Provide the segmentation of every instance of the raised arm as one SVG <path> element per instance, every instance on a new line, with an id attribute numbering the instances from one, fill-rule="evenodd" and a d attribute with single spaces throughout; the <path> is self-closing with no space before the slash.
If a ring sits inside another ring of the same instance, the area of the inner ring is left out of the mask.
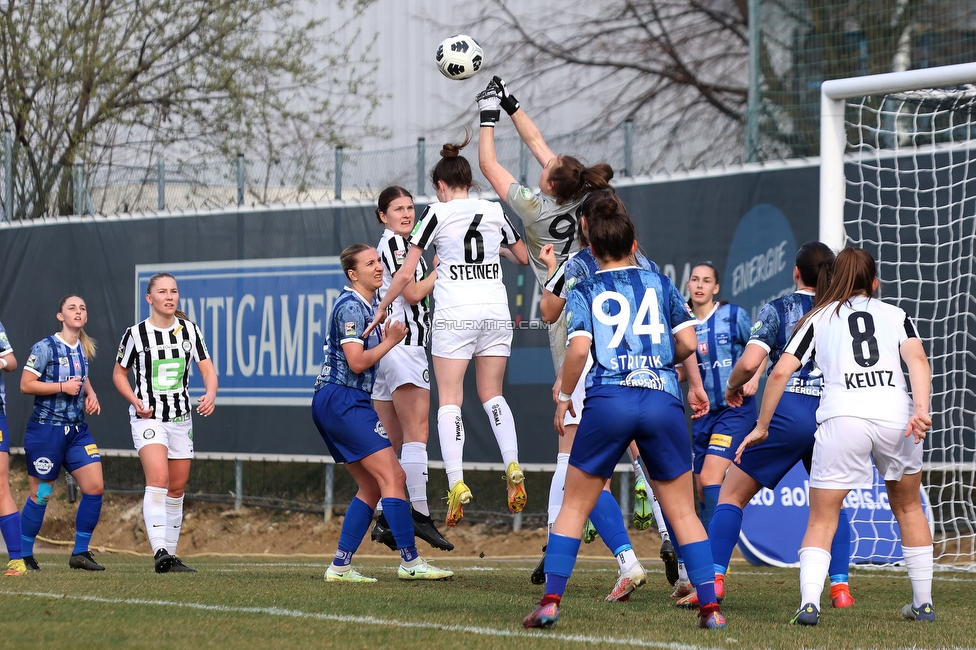
<path id="1" fill-rule="evenodd" d="M 555 155 L 547 145 L 541 133 L 534 123 L 520 106 L 518 100 L 508 91 L 506 83 L 499 76 L 494 76 L 493 81 L 501 96 L 500 105 L 511 117 L 519 135 L 539 163 L 544 167 Z"/>

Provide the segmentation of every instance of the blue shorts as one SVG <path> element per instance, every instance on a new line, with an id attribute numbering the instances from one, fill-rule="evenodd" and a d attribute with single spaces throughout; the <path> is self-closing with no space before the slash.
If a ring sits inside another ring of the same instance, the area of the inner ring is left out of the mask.
<path id="1" fill-rule="evenodd" d="M 681 400 L 661 390 L 607 385 L 595 385 L 587 389 L 580 421 L 568 463 L 589 474 L 609 478 L 632 440 L 636 442 L 648 478 L 661 481 L 671 480 L 691 470 L 691 448 Z"/>
<path id="2" fill-rule="evenodd" d="M 739 467 L 747 474 L 767 488 L 773 489 L 798 461 L 802 461 L 809 473 L 817 426 L 816 411 L 820 403 L 820 397 L 785 392 L 782 397 L 771 420 L 768 438 L 762 443 L 744 451 Z"/>
<path id="3" fill-rule="evenodd" d="M 734 458 L 736 451 L 743 440 L 753 429 L 757 420 L 757 408 L 754 396 L 744 398 L 742 406 L 736 408 L 726 407 L 707 413 L 704 417 L 693 421 L 692 428 L 693 433 L 694 473 L 700 475 L 706 455 L 715 455 L 730 460 Z"/>
<path id="4" fill-rule="evenodd" d="M 28 474 L 44 481 L 52 481 L 57 479 L 62 466 L 70 473 L 84 466 L 94 463 L 101 463 L 98 449 L 86 423 L 71 425 L 55 425 L 41 424 L 29 419 L 25 434 L 24 443 Z"/>
<path id="5" fill-rule="evenodd" d="M 385 448 L 392 446 L 375 410 L 371 407 L 370 394 L 362 390 L 341 385 L 326 383 L 314 394 L 312 404 L 312 417 L 335 462 L 348 463 L 355 462 Z"/>
<path id="6" fill-rule="evenodd" d="M 0 452 L 5 452 L 9 454 L 10 448 L 10 434 L 7 420 L 4 414 L 0 413 Z"/>

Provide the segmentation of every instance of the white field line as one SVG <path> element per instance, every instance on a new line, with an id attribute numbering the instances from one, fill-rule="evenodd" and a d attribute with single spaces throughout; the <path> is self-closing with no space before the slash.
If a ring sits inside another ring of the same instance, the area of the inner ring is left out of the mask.
<path id="1" fill-rule="evenodd" d="M 87 595 L 73 595 L 57 593 L 0 590 L 1 595 L 55 599 L 60 600 L 66 599 L 105 604 L 122 604 L 138 606 L 170 607 L 231 614 L 257 614 L 269 616 L 393 627 L 436 630 L 445 632 L 473 634 L 481 636 L 535 639 L 587 644 L 657 648 L 667 650 L 711 650 L 705 646 L 660 642 L 631 638 L 604 637 L 581 635 L 564 635 L 541 632 L 499 629 L 483 627 L 385 619 L 368 616 L 339 615 L 271 607 L 244 607 L 173 601 L 126 598 L 109 598 Z"/>

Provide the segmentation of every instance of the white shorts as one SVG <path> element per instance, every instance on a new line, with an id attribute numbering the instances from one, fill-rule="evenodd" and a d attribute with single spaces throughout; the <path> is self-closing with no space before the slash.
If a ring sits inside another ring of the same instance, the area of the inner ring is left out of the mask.
<path id="1" fill-rule="evenodd" d="M 509 357 L 513 335 L 512 322 L 508 305 L 496 304 L 470 305 L 435 310 L 432 323 L 432 355 L 450 359 L 470 359 L 476 356 L 498 356 Z"/>
<path id="2" fill-rule="evenodd" d="M 880 474 L 885 481 L 898 481 L 903 475 L 916 473 L 922 470 L 922 444 L 915 445 L 914 436 L 905 437 L 905 428 L 891 428 L 873 421 L 855 417 L 833 417 L 820 424 L 816 433 L 816 443 L 813 451 L 810 487 L 824 489 L 846 489 L 869 488 L 873 486 L 874 475 L 872 465 L 872 456 Z"/>
<path id="3" fill-rule="evenodd" d="M 145 445 L 154 444 L 161 444 L 167 446 L 169 459 L 190 459 L 194 457 L 191 418 L 187 417 L 182 422 L 170 422 L 166 423 L 153 419 L 138 419 L 130 421 L 131 430 L 134 446 L 137 452 Z"/>
<path id="4" fill-rule="evenodd" d="M 577 414 L 574 418 L 568 409 L 564 417 L 564 425 L 577 425 L 580 423 L 585 395 L 585 385 L 587 375 L 593 364 L 592 356 L 588 354 L 584 368 L 579 380 L 572 393 L 572 399 L 573 407 Z"/>
<path id="5" fill-rule="evenodd" d="M 372 399 L 382 401 L 392 401 L 392 393 L 401 386 L 411 384 L 429 390 L 430 386 L 430 376 L 426 351 L 423 346 L 408 346 L 400 344 L 394 347 L 385 355 L 381 359 L 378 365 L 376 377 L 373 386 Z"/>

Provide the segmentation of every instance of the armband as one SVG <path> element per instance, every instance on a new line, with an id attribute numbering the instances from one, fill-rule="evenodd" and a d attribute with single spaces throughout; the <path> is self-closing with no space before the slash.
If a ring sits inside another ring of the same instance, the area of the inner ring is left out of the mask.
<path id="1" fill-rule="evenodd" d="M 572 395 L 561 392 L 559 392 L 558 395 L 558 401 L 561 402 L 570 402 L 572 399 Z"/>

